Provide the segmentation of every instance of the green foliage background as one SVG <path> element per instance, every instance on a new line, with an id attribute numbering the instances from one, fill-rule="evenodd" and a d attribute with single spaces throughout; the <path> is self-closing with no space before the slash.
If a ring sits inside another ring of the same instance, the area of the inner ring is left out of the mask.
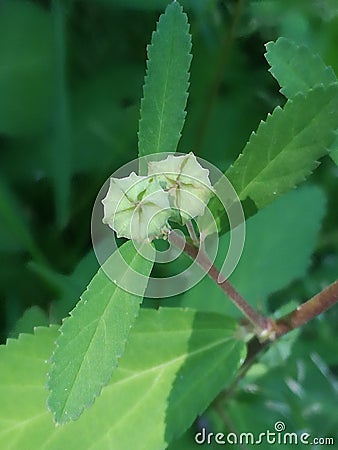
<path id="1" fill-rule="evenodd" d="M 102 184 L 114 170 L 137 156 L 137 133 L 147 46 L 159 14 L 169 2 L 165 0 L 31 1 L 7 0 L 0 3 L 0 342 L 21 332 L 32 332 L 34 326 L 62 322 L 98 268 L 90 243 L 90 221 L 93 202 Z M 193 44 L 190 94 L 187 107 L 187 117 L 178 149 L 183 152 L 192 151 L 225 171 L 243 149 L 251 134 L 274 108 L 285 103 L 275 79 L 268 73 L 264 44 L 281 36 L 287 37 L 319 54 L 338 74 L 338 7 L 335 1 L 298 0 L 251 1 L 181 0 L 189 15 Z M 288 194 L 248 221 L 248 246 L 232 281 L 254 305 L 273 312 L 290 301 L 302 302 L 338 277 L 338 256 L 337 167 L 328 155 L 302 189 Z M 291 432 L 310 425 L 315 434 L 334 434 L 335 424 L 331 419 L 337 397 L 338 353 L 337 311 L 336 307 L 301 330 L 301 337 L 291 349 L 294 339 L 285 339 L 253 368 L 225 409 L 228 421 L 224 424 L 212 409 L 203 419 L 217 429 L 264 430 L 276 420 L 285 420 Z M 203 310 L 236 314 L 216 288 L 209 303 L 210 281 L 206 279 L 190 294 L 161 302 L 167 306 L 188 306 Z M 193 428 L 171 448 L 193 449 Z M 153 301 L 147 301 L 144 306 L 159 306 Z"/>

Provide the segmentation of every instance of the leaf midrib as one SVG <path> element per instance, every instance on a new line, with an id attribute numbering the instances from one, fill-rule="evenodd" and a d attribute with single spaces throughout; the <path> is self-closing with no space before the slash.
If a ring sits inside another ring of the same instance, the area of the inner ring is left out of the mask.
<path id="1" fill-rule="evenodd" d="M 160 144 L 162 136 L 163 130 L 163 124 L 164 120 L 163 119 L 165 107 L 167 103 L 167 94 L 169 78 L 169 73 L 171 70 L 173 57 L 172 59 L 175 37 L 175 33 L 173 33 L 171 37 L 170 50 L 170 58 L 168 58 L 168 62 L 166 66 L 166 77 L 163 96 L 162 103 L 162 108 L 160 112 L 160 116 L 159 118 L 160 124 L 158 138 L 157 142 L 156 151 L 155 153 L 158 153 L 160 148 Z M 177 19 L 175 15 L 174 17 L 174 29 L 178 28 L 177 27 Z"/>

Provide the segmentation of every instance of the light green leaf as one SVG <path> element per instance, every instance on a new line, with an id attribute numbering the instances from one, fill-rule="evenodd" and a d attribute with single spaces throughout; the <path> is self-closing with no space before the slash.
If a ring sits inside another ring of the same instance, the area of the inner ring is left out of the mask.
<path id="1" fill-rule="evenodd" d="M 268 296 L 273 293 L 289 285 L 292 281 L 304 277 L 311 263 L 311 256 L 315 248 L 321 224 L 325 214 L 326 200 L 324 194 L 319 188 L 312 186 L 304 186 L 283 196 L 261 211 L 247 221 L 245 246 L 239 263 L 229 280 L 251 305 L 266 313 Z M 182 296 L 180 305 L 195 308 L 204 311 L 211 311 L 238 316 L 241 314 L 222 291 L 209 277 L 205 277 L 193 288 Z M 229 236 L 225 235 L 220 238 L 219 248 L 216 260 L 216 266 L 221 267 L 228 249 Z M 170 298 L 166 304 L 170 305 Z"/>
<path id="2" fill-rule="evenodd" d="M 141 103 L 141 116 L 139 126 L 139 156 L 162 152 L 175 152 L 180 138 L 186 114 L 185 109 L 188 95 L 189 77 L 189 70 L 191 59 L 191 39 L 187 17 L 178 2 L 172 2 L 166 9 L 165 13 L 160 17 L 156 31 L 152 36 L 152 42 L 148 49 L 147 70 L 144 87 L 144 96 Z"/>
<path id="3" fill-rule="evenodd" d="M 269 71 L 277 80 L 281 87 L 281 92 L 288 98 L 293 98 L 299 93 L 305 94 L 317 85 L 327 86 L 338 81 L 332 68 L 325 65 L 319 55 L 314 54 L 305 46 L 300 46 L 285 38 L 280 38 L 275 42 L 270 42 L 266 44 L 267 52 L 265 56 L 271 67 Z"/>
<path id="4" fill-rule="evenodd" d="M 107 384 L 116 365 L 118 359 L 123 353 L 128 335 L 138 313 L 142 298 L 125 291 L 113 283 L 101 268 L 93 279 L 69 318 L 65 320 L 61 328 L 61 334 L 57 341 L 57 347 L 52 357 L 52 367 L 49 377 L 48 386 L 50 390 L 48 404 L 53 413 L 56 422 L 63 423 L 73 419 L 77 419 L 84 409 L 92 404 L 100 392 L 103 385 Z M 145 285 L 138 285 L 139 292 L 145 292 L 148 278 L 154 263 L 145 259 L 138 253 L 132 242 L 128 241 L 118 249 L 128 265 L 127 271 L 123 274 L 124 281 L 128 280 L 132 286 L 134 276 L 133 271 L 143 275 L 138 282 Z M 105 263 L 105 268 L 113 267 L 118 263 L 116 251 Z"/>
<path id="5" fill-rule="evenodd" d="M 15 450 L 34 450 L 38 449 L 51 450 L 105 449 L 116 450 L 126 449 L 149 450 L 158 450 L 166 448 L 169 442 L 188 428 L 198 413 L 204 410 L 220 390 L 230 384 L 245 356 L 245 344 L 236 338 L 237 325 L 231 320 L 219 315 L 199 313 L 193 310 L 165 309 L 157 310 L 142 310 L 138 319 L 130 334 L 126 350 L 111 380 L 91 409 L 87 410 L 78 420 L 61 427 L 55 427 L 50 414 L 46 409 L 46 398 L 45 379 L 48 368 L 46 363 L 57 334 L 56 327 L 36 329 L 36 336 L 22 335 L 18 341 L 9 340 L 7 346 L 0 346 L 0 447 Z M 103 356 L 105 349 L 100 352 Z"/>
<path id="6" fill-rule="evenodd" d="M 293 188 L 308 177 L 318 164 L 317 159 L 325 155 L 328 147 L 333 143 L 335 136 L 335 131 L 338 127 L 338 84 L 326 88 L 318 87 L 312 90 L 305 96 L 299 94 L 293 99 L 288 101 L 282 110 L 278 106 L 265 122 L 261 122 L 256 133 L 252 133 L 250 139 L 243 152 L 225 174 L 232 183 L 241 200 L 248 198 L 252 199 L 258 208 L 264 207 L 282 194 Z"/>
<path id="7" fill-rule="evenodd" d="M 32 2 L 8 1 L 10 2 L 1 2 L 0 9 L 0 132 L 12 135 L 30 134 L 41 130 L 47 122 L 50 107 L 52 79 L 52 45 L 51 18 L 49 14 Z"/>

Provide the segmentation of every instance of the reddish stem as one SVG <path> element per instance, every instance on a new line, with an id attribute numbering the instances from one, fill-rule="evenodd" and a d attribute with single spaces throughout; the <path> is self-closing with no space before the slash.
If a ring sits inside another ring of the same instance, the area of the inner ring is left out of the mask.
<path id="1" fill-rule="evenodd" d="M 337 280 L 322 291 L 301 305 L 295 310 L 283 317 L 277 320 L 273 325 L 273 329 L 276 334 L 276 338 L 281 336 L 303 325 L 315 317 L 327 310 L 338 302 L 338 280 Z"/>
<path id="2" fill-rule="evenodd" d="M 184 241 L 185 240 L 174 231 L 171 231 L 168 236 L 168 241 L 180 248 L 184 248 L 184 252 L 199 264 L 202 269 L 215 281 L 231 300 L 243 313 L 254 326 L 258 336 L 264 337 L 269 334 L 269 330 L 271 330 L 272 322 L 271 320 L 259 314 L 236 290 L 231 284 L 231 283 L 224 278 L 217 268 L 210 260 L 204 250 L 196 247 Z"/>

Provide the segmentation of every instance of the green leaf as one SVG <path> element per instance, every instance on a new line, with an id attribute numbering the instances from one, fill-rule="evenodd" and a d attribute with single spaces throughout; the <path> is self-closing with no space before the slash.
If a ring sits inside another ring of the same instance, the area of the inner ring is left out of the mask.
<path id="1" fill-rule="evenodd" d="M 327 86 L 338 81 L 332 68 L 325 65 L 320 56 L 314 54 L 305 46 L 300 46 L 285 38 L 280 38 L 275 42 L 270 42 L 266 44 L 267 52 L 265 56 L 271 67 L 269 71 L 276 79 L 281 87 L 281 93 L 288 98 L 293 98 L 299 93 L 305 94 L 311 89 L 320 84 L 324 86 Z"/>
<path id="2" fill-rule="evenodd" d="M 266 46 L 267 52 L 265 56 L 271 67 L 270 71 L 282 88 L 281 91 L 287 98 L 293 98 L 296 94 L 301 93 L 305 94 L 311 89 L 320 84 L 326 86 L 338 82 L 333 69 L 325 64 L 319 55 L 314 54 L 305 46 L 298 46 L 293 42 L 285 38 L 280 38 L 275 42 L 269 42 Z M 338 166 L 338 140 L 331 145 L 330 156 Z"/>
<path id="3" fill-rule="evenodd" d="M 245 344 L 236 338 L 237 325 L 231 320 L 219 315 L 199 313 L 193 310 L 163 309 L 157 310 L 142 310 L 138 319 L 130 334 L 126 350 L 111 380 L 91 409 L 87 410 L 77 421 L 56 428 L 45 406 L 46 400 L 45 377 L 48 369 L 46 363 L 57 334 L 56 327 L 36 329 L 36 336 L 22 335 L 18 341 L 9 340 L 7 346 L 0 346 L 0 447 L 15 450 L 42 448 L 46 450 L 104 449 L 116 450 L 127 449 L 137 449 L 158 450 L 166 448 L 170 440 L 182 433 L 188 428 L 198 413 L 204 410 L 220 390 L 231 383 L 245 355 Z"/>
<path id="4" fill-rule="evenodd" d="M 52 46 L 51 19 L 49 14 L 32 2 L 25 2 L 11 1 L 9 2 L 1 2 L 0 9 L 0 133 L 15 135 L 30 134 L 41 130 L 46 125 L 50 109 L 52 78 Z"/>
<path id="5" fill-rule="evenodd" d="M 287 102 L 283 109 L 278 106 L 265 122 L 261 122 L 256 133 L 252 133 L 250 139 L 243 152 L 225 174 L 232 183 L 241 200 L 248 198 L 252 199 L 258 208 L 263 208 L 279 196 L 306 179 L 318 165 L 317 159 L 325 155 L 327 148 L 333 143 L 335 136 L 335 131 L 338 127 L 338 84 L 326 88 L 318 87 L 312 90 L 305 96 L 299 94 L 294 99 Z"/>
<path id="6" fill-rule="evenodd" d="M 324 193 L 318 187 L 310 186 L 304 186 L 283 196 L 261 211 L 247 221 L 245 246 L 239 262 L 229 280 L 251 305 L 264 312 L 268 311 L 267 302 L 269 295 L 285 287 L 295 280 L 304 277 L 311 263 L 311 255 L 315 249 L 322 221 L 326 211 L 326 199 Z M 195 286 L 181 297 L 180 305 L 195 308 L 204 311 L 211 311 L 238 316 L 241 314 L 224 293 L 209 277 L 205 277 Z M 221 269 L 229 244 L 229 235 L 225 235 L 220 238 L 216 264 Z M 170 299 L 166 304 L 170 305 Z"/>
<path id="7" fill-rule="evenodd" d="M 18 337 L 20 333 L 33 333 L 34 327 L 41 326 L 48 326 L 49 322 L 46 312 L 41 309 L 40 307 L 35 305 L 27 309 L 16 323 L 14 327 L 11 331 L 9 335 L 12 339 Z"/>
<path id="8" fill-rule="evenodd" d="M 52 357 L 52 367 L 49 377 L 49 384 L 50 393 L 48 404 L 53 413 L 56 423 L 63 423 L 73 419 L 77 419 L 84 409 L 92 404 L 101 391 L 102 386 L 107 384 L 119 357 L 123 354 L 125 344 L 132 326 L 138 313 L 142 298 L 125 291 L 113 283 L 101 268 L 93 279 L 69 318 L 65 320 L 61 328 L 61 334 L 57 341 L 57 347 Z M 142 281 L 137 281 L 144 284 L 138 287 L 140 292 L 145 291 L 149 274 L 154 263 L 145 259 L 138 253 L 132 242 L 128 240 L 119 250 L 126 262 L 128 267 L 123 276 L 124 282 L 133 284 L 134 271 L 143 275 Z M 105 269 L 109 269 L 120 262 L 116 259 L 117 251 L 105 263 Z"/>
<path id="9" fill-rule="evenodd" d="M 185 109 L 188 96 L 189 76 L 189 70 L 191 59 L 191 37 L 189 33 L 189 26 L 187 17 L 179 3 L 175 1 L 168 5 L 164 14 L 160 17 L 156 31 L 152 36 L 152 42 L 148 49 L 147 70 L 144 87 L 144 96 L 141 103 L 141 116 L 139 126 L 139 156 L 144 156 L 152 153 L 165 152 L 175 152 L 180 138 L 186 114 Z"/>

